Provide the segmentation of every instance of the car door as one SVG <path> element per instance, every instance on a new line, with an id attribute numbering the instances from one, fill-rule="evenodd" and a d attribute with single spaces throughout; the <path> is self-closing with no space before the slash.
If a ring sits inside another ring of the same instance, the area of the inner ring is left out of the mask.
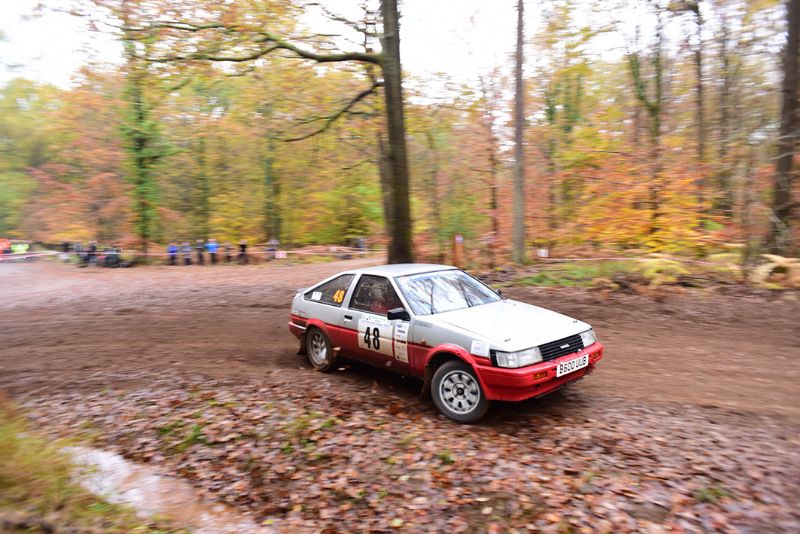
<path id="1" fill-rule="evenodd" d="M 383 276 L 363 274 L 356 283 L 348 307 L 343 313 L 342 326 L 348 330 L 347 351 L 356 357 L 371 363 L 403 371 L 408 370 L 408 359 L 407 342 L 410 326 L 408 321 L 388 320 L 387 316 L 388 310 L 404 307 L 389 279 Z"/>

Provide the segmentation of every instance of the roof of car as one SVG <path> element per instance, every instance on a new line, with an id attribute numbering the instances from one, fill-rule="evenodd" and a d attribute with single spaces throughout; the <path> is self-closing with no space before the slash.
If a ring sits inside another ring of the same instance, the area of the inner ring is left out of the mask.
<path id="1" fill-rule="evenodd" d="M 438 264 L 411 263 L 405 264 L 397 264 L 381 265 L 362 268 L 354 270 L 355 273 L 378 275 L 392 277 L 403 276 L 421 273 L 444 270 L 456 269 L 456 267 Z"/>

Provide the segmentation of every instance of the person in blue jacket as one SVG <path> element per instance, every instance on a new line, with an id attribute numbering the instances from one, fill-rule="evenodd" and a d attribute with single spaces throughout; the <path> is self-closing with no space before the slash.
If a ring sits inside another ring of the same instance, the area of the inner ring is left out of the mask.
<path id="1" fill-rule="evenodd" d="M 168 245 L 167 249 L 168 257 L 168 261 L 169 265 L 174 266 L 176 265 L 177 258 L 178 248 L 174 242 Z"/>
<path id="2" fill-rule="evenodd" d="M 217 263 L 217 258 L 218 244 L 214 238 L 210 238 L 207 243 L 206 248 L 209 254 L 211 264 L 214 265 Z"/>

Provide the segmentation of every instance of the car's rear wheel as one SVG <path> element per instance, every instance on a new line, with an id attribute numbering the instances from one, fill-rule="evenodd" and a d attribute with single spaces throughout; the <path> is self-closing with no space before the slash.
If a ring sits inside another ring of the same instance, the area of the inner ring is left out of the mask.
<path id="1" fill-rule="evenodd" d="M 435 372 L 431 384 L 431 392 L 434 403 L 439 411 L 450 419 L 462 423 L 472 423 L 483 417 L 488 410 L 490 405 L 483 392 L 479 382 L 470 366 L 460 361 L 449 361 L 440 366 Z"/>
<path id="2" fill-rule="evenodd" d="M 309 363 L 317 370 L 324 372 L 330 371 L 334 364 L 335 358 L 331 343 L 327 336 L 319 328 L 310 328 L 306 335 L 306 350 Z"/>

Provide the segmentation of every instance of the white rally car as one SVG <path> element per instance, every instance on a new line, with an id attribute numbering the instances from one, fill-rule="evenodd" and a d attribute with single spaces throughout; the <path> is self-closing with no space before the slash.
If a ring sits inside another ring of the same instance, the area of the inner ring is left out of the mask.
<path id="1" fill-rule="evenodd" d="M 339 355 L 421 378 L 440 412 L 457 422 L 472 423 L 485 414 L 492 400 L 517 401 L 544 395 L 592 372 L 603 355 L 604 348 L 588 324 L 546 309 L 505 298 L 465 272 L 450 266 L 426 264 L 401 264 L 371 267 L 343 272 L 310 287 L 299 290 L 292 302 L 289 330 L 297 337 L 312 366 L 319 371 L 330 371 Z"/>

